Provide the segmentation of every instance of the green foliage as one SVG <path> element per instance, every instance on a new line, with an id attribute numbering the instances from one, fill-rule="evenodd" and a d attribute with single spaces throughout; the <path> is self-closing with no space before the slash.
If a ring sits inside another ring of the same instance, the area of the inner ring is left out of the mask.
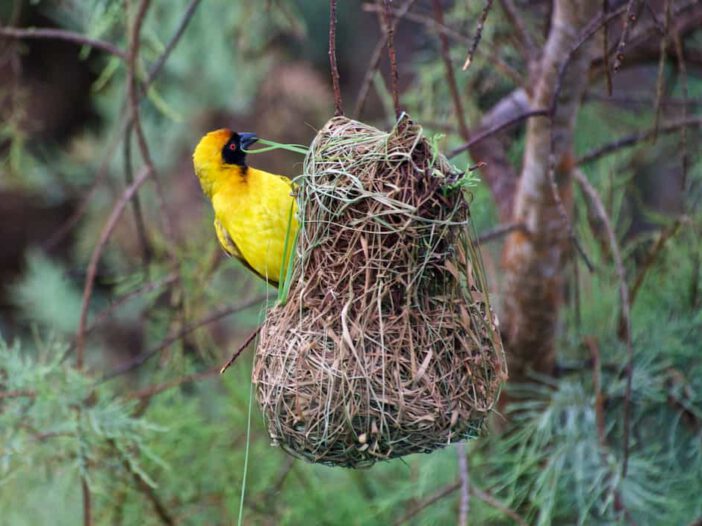
<path id="1" fill-rule="evenodd" d="M 23 314 L 31 323 L 38 324 L 41 328 L 65 334 L 72 332 L 78 324 L 81 300 L 80 294 L 66 276 L 63 268 L 40 253 L 34 253 L 29 255 L 27 262 L 27 269 L 22 280 L 13 287 L 14 302 L 21 310 Z M 50 300 L 49 298 L 61 298 L 60 302 Z"/>
<path id="2" fill-rule="evenodd" d="M 152 462 L 161 462 L 150 450 L 147 440 L 152 435 L 164 431 L 144 418 L 133 416 L 135 403 L 114 397 L 102 386 L 95 387 L 92 379 L 80 373 L 62 359 L 67 350 L 66 346 L 54 341 L 39 344 L 36 352 L 31 352 L 17 344 L 9 345 L 0 340 L 0 392 L 4 395 L 0 402 L 0 462 L 0 508 L 11 514 L 2 518 L 10 524 L 28 524 L 47 523 L 46 509 L 36 505 L 36 498 L 49 497 L 54 486 L 72 502 L 77 500 L 62 484 L 76 485 L 79 477 L 86 477 L 96 493 L 107 493 L 125 469 L 149 486 L 155 485 L 142 466 L 145 458 Z M 52 519 L 63 523 L 77 518 L 75 509 L 65 508 L 66 515 Z"/>

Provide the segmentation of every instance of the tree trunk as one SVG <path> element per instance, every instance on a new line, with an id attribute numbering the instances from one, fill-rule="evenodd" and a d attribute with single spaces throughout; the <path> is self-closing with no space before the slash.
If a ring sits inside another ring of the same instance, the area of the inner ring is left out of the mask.
<path id="1" fill-rule="evenodd" d="M 549 108 L 557 88 L 558 71 L 562 64 L 570 58 L 558 95 L 557 111 L 552 119 L 545 117 L 531 118 L 528 124 L 523 166 L 514 201 L 513 220 L 524 224 L 526 229 L 514 232 L 506 241 L 504 255 L 505 278 L 502 317 L 503 335 L 510 364 L 510 376 L 513 381 L 524 380 L 529 371 L 551 374 L 555 363 L 555 345 L 559 308 L 562 302 L 562 268 L 569 252 L 569 234 L 553 194 L 549 178 L 549 158 L 552 150 L 555 156 L 555 178 L 563 202 L 568 210 L 571 202 L 571 173 L 573 166 L 572 140 L 575 120 L 582 96 L 586 88 L 593 38 L 569 58 L 585 27 L 598 13 L 602 3 L 591 0 L 555 0 L 550 32 L 532 82 L 533 92 L 528 94 L 531 108 Z"/>

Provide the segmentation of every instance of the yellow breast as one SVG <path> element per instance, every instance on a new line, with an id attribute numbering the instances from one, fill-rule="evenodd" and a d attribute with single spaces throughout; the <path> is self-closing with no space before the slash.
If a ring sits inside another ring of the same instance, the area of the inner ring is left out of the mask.
<path id="1" fill-rule="evenodd" d="M 278 283 L 283 276 L 281 270 L 286 268 L 288 259 L 298 227 L 296 216 L 297 210 L 295 199 L 291 196 L 292 188 L 290 181 L 282 177 L 252 168 L 244 169 L 236 167 L 213 185 L 212 200 L 215 216 L 229 236 L 245 263 L 261 276 L 271 282 Z"/>

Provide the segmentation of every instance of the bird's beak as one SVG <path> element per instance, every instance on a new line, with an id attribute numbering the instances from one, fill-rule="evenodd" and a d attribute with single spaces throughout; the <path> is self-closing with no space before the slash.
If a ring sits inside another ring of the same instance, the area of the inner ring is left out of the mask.
<path id="1" fill-rule="evenodd" d="M 252 133 L 240 133 L 240 145 L 243 150 L 248 150 L 250 146 L 257 142 L 258 138 L 256 134 Z"/>

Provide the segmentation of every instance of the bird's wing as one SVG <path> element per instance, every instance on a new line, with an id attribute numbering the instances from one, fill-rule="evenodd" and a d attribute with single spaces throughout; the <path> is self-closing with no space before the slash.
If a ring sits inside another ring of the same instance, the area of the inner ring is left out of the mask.
<path id="1" fill-rule="evenodd" d="M 214 226 L 218 240 L 221 246 L 227 255 L 240 259 L 244 259 L 242 255 L 238 248 L 231 238 L 229 234 L 222 224 L 218 219 L 214 219 Z"/>
<path id="2" fill-rule="evenodd" d="M 227 255 L 237 258 L 245 267 L 265 281 L 272 285 L 277 287 L 278 285 L 277 279 L 267 278 L 263 276 L 250 265 L 244 257 L 234 241 L 231 237 L 226 229 L 218 219 L 215 219 L 214 226 L 218 240 L 223 249 Z"/>

